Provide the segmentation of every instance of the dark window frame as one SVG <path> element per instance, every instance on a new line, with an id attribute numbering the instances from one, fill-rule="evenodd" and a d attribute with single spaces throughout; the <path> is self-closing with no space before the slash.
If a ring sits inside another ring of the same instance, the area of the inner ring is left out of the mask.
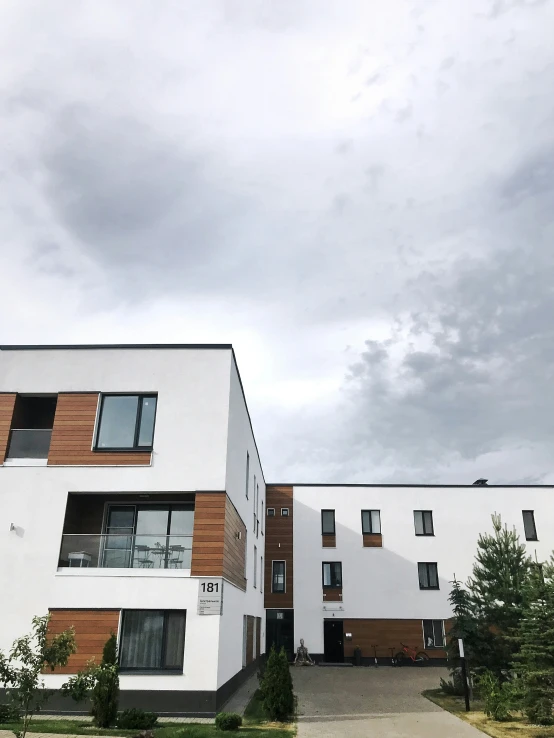
<path id="1" fill-rule="evenodd" d="M 342 561 L 326 561 L 322 563 L 322 586 L 324 590 L 342 588 L 343 584 L 342 565 Z M 330 576 L 331 584 L 325 585 L 325 567 L 326 565 L 330 566 Z M 336 578 L 336 573 L 333 568 L 337 566 L 337 564 L 340 568 L 340 583 L 337 583 Z M 335 583 L 333 583 L 333 579 L 335 579 Z"/>
<path id="2" fill-rule="evenodd" d="M 438 572 L 438 562 L 417 562 L 418 570 L 418 576 L 419 586 L 420 590 L 435 590 L 435 591 L 440 589 L 440 584 Z M 431 578 L 429 574 L 430 570 L 429 567 L 434 567 L 436 576 L 437 586 L 423 586 L 421 580 L 420 571 L 420 567 L 424 566 L 426 567 L 427 580 L 430 582 Z"/>
<path id="3" fill-rule="evenodd" d="M 425 536 L 434 537 L 434 529 L 433 510 L 426 510 L 418 509 L 413 511 L 414 513 L 414 528 L 416 536 Z M 415 517 L 415 513 L 420 513 L 422 517 L 422 525 L 423 531 L 422 533 L 418 533 L 416 528 Z M 425 520 L 425 515 L 426 513 L 430 515 L 431 523 L 431 530 L 429 533 L 426 529 Z"/>
<path id="4" fill-rule="evenodd" d="M 538 541 L 537 531 L 536 526 L 534 515 L 534 510 L 522 510 L 522 516 L 524 528 L 525 537 L 526 541 Z M 527 514 L 530 518 L 533 528 L 534 532 L 534 537 L 528 537 L 527 535 L 525 517 Z"/>
<path id="5" fill-rule="evenodd" d="M 284 507 L 282 508 L 281 509 L 281 516 L 284 517 L 290 517 L 290 511 L 288 507 Z"/>
<path id="6" fill-rule="evenodd" d="M 184 653 L 186 645 L 187 611 L 183 610 L 146 609 L 134 608 L 123 608 L 121 615 L 120 644 L 118 658 L 119 671 L 122 673 L 147 673 L 182 674 L 184 669 Z M 124 620 L 126 612 L 154 612 L 163 613 L 164 620 L 163 625 L 161 650 L 162 654 L 162 658 L 165 657 L 165 651 L 167 644 L 167 629 L 168 615 L 177 613 L 184 615 L 184 635 L 183 639 L 184 647 L 181 656 L 181 665 L 178 667 L 173 666 L 169 667 L 129 667 L 121 666 L 121 656 L 123 649 Z"/>
<path id="7" fill-rule="evenodd" d="M 335 513 L 335 509 L 321 509 L 321 534 L 324 536 L 328 535 L 329 536 L 336 536 L 336 526 Z M 324 513 L 333 513 L 333 531 L 323 531 L 323 525 Z"/>
<path id="8" fill-rule="evenodd" d="M 131 392 L 118 392 L 116 393 L 101 393 L 100 398 L 98 412 L 98 420 L 95 431 L 95 439 L 93 451 L 104 453 L 127 453 L 148 452 L 153 450 L 158 407 L 158 394 L 154 392 L 141 393 Z M 106 397 L 137 397 L 137 411 L 135 421 L 134 439 L 132 447 L 103 447 L 98 445 L 104 408 L 104 401 Z M 143 402 L 146 399 L 156 399 L 156 405 L 152 430 L 152 444 L 148 446 L 139 446 L 138 443 L 142 416 Z"/>
<path id="9" fill-rule="evenodd" d="M 275 508 L 271 507 L 267 507 L 266 510 L 266 516 L 269 517 L 275 517 Z"/>
<path id="10" fill-rule="evenodd" d="M 368 510 L 370 509 L 361 509 L 361 515 L 362 535 L 381 535 L 382 526 L 381 525 L 381 519 L 380 510 L 374 509 Z M 379 529 L 378 533 L 374 532 L 371 528 L 372 528 L 372 517 L 371 513 L 373 513 L 376 512 L 379 514 Z M 364 513 L 369 513 L 369 526 L 371 530 L 364 530 Z"/>
<path id="11" fill-rule="evenodd" d="M 286 594 L 286 560 L 272 560 L 271 577 L 271 592 L 275 594 Z M 275 589 L 275 564 L 283 564 L 283 589 Z"/>
<path id="12" fill-rule="evenodd" d="M 422 624 L 423 638 L 424 648 L 429 650 L 434 649 L 444 650 L 446 646 L 446 637 L 444 624 L 444 620 L 438 619 L 423 619 Z M 426 643 L 425 632 L 425 623 L 431 623 L 431 629 L 433 634 L 433 638 L 434 644 L 431 646 Z M 442 643 L 440 645 L 436 645 L 435 630 L 435 624 L 440 622 L 441 634 L 441 639 Z"/>

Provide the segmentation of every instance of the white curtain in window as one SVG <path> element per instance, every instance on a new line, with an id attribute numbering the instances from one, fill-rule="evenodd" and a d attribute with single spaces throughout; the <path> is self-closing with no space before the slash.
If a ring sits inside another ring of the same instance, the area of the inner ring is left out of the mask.
<path id="1" fill-rule="evenodd" d="M 124 613 L 123 630 L 121 644 L 121 666 L 125 668 L 136 668 L 153 669 L 162 667 L 162 651 L 164 616 L 162 611 L 128 611 Z"/>

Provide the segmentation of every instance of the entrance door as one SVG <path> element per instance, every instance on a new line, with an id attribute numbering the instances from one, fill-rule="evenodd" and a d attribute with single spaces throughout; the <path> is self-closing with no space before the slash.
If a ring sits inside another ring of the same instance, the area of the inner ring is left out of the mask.
<path id="1" fill-rule="evenodd" d="M 327 663 L 343 663 L 344 659 L 343 638 L 343 620 L 324 620 L 324 658 Z"/>

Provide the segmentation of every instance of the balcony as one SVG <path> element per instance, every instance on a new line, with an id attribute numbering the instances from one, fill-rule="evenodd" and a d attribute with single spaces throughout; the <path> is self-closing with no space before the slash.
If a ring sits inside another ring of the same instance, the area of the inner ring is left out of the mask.
<path id="1" fill-rule="evenodd" d="M 118 569 L 171 570 L 190 569 L 191 565 L 192 539 L 191 535 L 143 534 L 63 534 L 59 563 L 59 568 L 95 568 Z"/>
<path id="2" fill-rule="evenodd" d="M 52 429 L 12 429 L 10 435 L 9 443 L 6 456 L 7 461 L 17 459 L 29 459 L 46 460 L 48 457 L 52 433 Z"/>

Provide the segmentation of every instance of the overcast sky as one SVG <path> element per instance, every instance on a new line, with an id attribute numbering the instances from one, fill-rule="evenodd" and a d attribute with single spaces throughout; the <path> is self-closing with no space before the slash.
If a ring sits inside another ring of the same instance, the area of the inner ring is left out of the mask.
<path id="1" fill-rule="evenodd" d="M 156 0 L 3 0 L 0 12 L 0 284 L 3 306 L 0 328 L 2 343 L 157 342 L 232 342 L 235 347 L 267 481 L 470 483 L 482 475 L 492 482 L 554 482 L 554 1 L 549 0 Z"/>

